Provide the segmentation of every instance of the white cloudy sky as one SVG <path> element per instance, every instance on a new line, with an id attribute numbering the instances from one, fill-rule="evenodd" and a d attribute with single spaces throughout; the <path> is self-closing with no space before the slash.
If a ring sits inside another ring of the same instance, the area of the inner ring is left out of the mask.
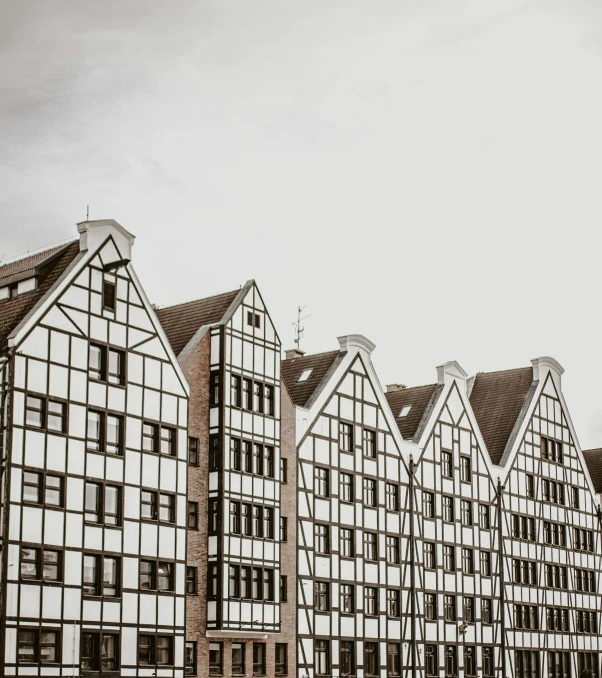
<path id="1" fill-rule="evenodd" d="M 456 358 L 469 373 L 527 365 L 533 356 L 553 355 L 567 368 L 563 387 L 583 446 L 602 446 L 602 411 L 598 386 L 602 379 L 602 311 L 600 307 L 600 192 L 602 145 L 602 4 L 594 0 L 147 0 L 17 0 L 0 7 L 0 256 L 8 257 L 71 237 L 90 203 L 91 218 L 115 218 L 137 236 L 134 262 L 152 300 L 162 305 L 230 290 L 254 276 L 260 285 L 286 347 L 291 347 L 296 304 L 307 304 L 307 351 L 335 349 L 337 335 L 363 332 L 378 345 L 374 357 L 382 382 L 432 383 L 436 364 Z"/>

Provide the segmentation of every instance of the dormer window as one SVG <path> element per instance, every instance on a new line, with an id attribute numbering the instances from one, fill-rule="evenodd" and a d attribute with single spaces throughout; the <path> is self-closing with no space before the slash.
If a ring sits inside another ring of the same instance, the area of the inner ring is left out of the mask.
<path id="1" fill-rule="evenodd" d="M 402 418 L 407 417 L 411 409 L 412 405 L 404 405 L 401 410 L 398 416 L 400 418 Z"/>
<path id="2" fill-rule="evenodd" d="M 311 369 L 304 369 L 298 379 L 298 382 L 304 382 L 308 380 L 312 372 L 313 368 L 309 368 Z"/>
<path id="3" fill-rule="evenodd" d="M 21 281 L 10 284 L 0 288 L 0 301 L 17 298 L 17 297 L 28 293 L 36 289 L 36 277 L 32 277 Z"/>

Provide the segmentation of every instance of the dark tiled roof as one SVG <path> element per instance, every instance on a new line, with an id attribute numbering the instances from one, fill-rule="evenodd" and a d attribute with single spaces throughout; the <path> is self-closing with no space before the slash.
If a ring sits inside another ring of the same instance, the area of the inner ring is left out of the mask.
<path id="1" fill-rule="evenodd" d="M 42 265 L 66 247 L 66 243 L 61 245 L 54 247 L 0 266 L 0 286 L 2 286 L 4 280 L 13 276 L 26 277 L 26 273 L 31 273 L 31 276 L 35 275 L 36 269 Z"/>
<path id="2" fill-rule="evenodd" d="M 79 241 L 75 241 L 57 249 L 47 250 L 53 254 L 40 258 L 43 253 L 6 265 L 11 268 L 8 277 L 29 270 L 38 269 L 38 287 L 34 291 L 6 301 L 0 302 L 0 348 L 4 350 L 9 335 L 34 307 L 38 301 L 42 299 L 79 253 Z M 0 268 L 0 279 L 4 276 Z"/>
<path id="3" fill-rule="evenodd" d="M 173 306 L 154 310 L 177 357 L 184 348 L 201 327 L 219 322 L 222 318 L 238 294 L 240 290 L 236 290 L 214 296 Z"/>
<path id="4" fill-rule="evenodd" d="M 320 385 L 325 377 L 329 372 L 338 356 L 342 354 L 337 350 L 329 352 L 293 358 L 281 362 L 281 376 L 295 405 L 305 407 Z M 302 382 L 298 382 L 299 377 L 307 368 L 312 370 L 308 379 Z"/>
<path id="5" fill-rule="evenodd" d="M 405 388 L 399 390 L 388 392 L 385 395 L 401 434 L 404 439 L 411 440 L 415 435 L 425 412 L 437 387 L 436 384 L 422 386 Z M 407 416 L 401 418 L 398 416 L 405 405 L 411 405 L 411 408 Z"/>
<path id="6" fill-rule="evenodd" d="M 602 448 L 595 448 L 597 449 L 584 450 L 583 455 L 585 459 L 595 491 L 598 493 L 602 493 Z"/>
<path id="7" fill-rule="evenodd" d="M 529 367 L 489 373 L 480 373 L 476 375 L 470 398 L 472 408 L 493 464 L 499 464 L 502 458 L 507 444 L 533 382 L 533 370 Z"/>

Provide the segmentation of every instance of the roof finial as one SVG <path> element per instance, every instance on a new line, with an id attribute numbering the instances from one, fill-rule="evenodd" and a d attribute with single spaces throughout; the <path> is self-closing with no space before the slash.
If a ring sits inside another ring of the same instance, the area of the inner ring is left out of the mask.
<path id="1" fill-rule="evenodd" d="M 89 221 L 89 205 L 87 205 L 86 214 L 86 221 Z"/>

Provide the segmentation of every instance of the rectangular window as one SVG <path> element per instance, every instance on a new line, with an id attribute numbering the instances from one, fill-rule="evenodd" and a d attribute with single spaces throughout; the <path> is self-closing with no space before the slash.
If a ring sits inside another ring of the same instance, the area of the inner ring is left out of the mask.
<path id="1" fill-rule="evenodd" d="M 456 609 L 456 599 L 454 595 L 444 595 L 444 620 L 447 622 L 455 622 L 457 614 Z"/>
<path id="2" fill-rule="evenodd" d="M 352 614 L 355 612 L 354 587 L 353 585 L 345 584 L 340 584 L 340 590 L 341 600 L 340 602 L 341 610 L 340 610 L 342 614 Z"/>
<path id="3" fill-rule="evenodd" d="M 435 517 L 434 500 L 434 494 L 431 492 L 423 491 L 423 517 L 431 519 Z"/>
<path id="4" fill-rule="evenodd" d="M 265 643 L 253 642 L 253 676 L 264 676 L 266 673 L 266 647 Z"/>
<path id="5" fill-rule="evenodd" d="M 483 678 L 494 678 L 494 647 L 490 646 L 484 646 L 482 649 Z"/>
<path id="6" fill-rule="evenodd" d="M 275 675 L 288 675 L 287 644 L 283 643 L 275 643 Z"/>
<path id="7" fill-rule="evenodd" d="M 188 437 L 188 461 L 190 465 L 195 466 L 199 466 L 199 439 L 194 437 Z"/>
<path id="8" fill-rule="evenodd" d="M 263 393 L 263 384 L 259 382 L 253 382 L 253 411 L 259 413 L 263 413 L 264 398 Z"/>
<path id="9" fill-rule="evenodd" d="M 457 657 L 456 646 L 446 645 L 444 650 L 445 658 L 445 678 L 454 678 L 458 675 L 457 672 Z"/>
<path id="10" fill-rule="evenodd" d="M 264 475 L 270 478 L 274 478 L 274 447 L 265 444 L 264 449 Z"/>
<path id="11" fill-rule="evenodd" d="M 108 383 L 115 385 L 124 385 L 125 381 L 125 353 L 122 351 L 114 349 L 108 349 L 108 372 L 107 379 Z"/>
<path id="12" fill-rule="evenodd" d="M 254 442 L 253 447 L 253 472 L 258 475 L 263 475 L 263 445 Z"/>
<path id="13" fill-rule="evenodd" d="M 473 549 L 469 548 L 462 547 L 462 570 L 464 574 L 474 574 L 474 566 Z"/>
<path id="14" fill-rule="evenodd" d="M 142 451 L 156 453 L 158 448 L 158 426 L 155 424 L 144 422 L 142 428 Z"/>
<path id="15" fill-rule="evenodd" d="M 527 498 L 535 498 L 535 491 L 534 476 L 531 474 L 526 474 L 526 492 Z"/>
<path id="16" fill-rule="evenodd" d="M 86 482 L 85 489 L 85 518 L 86 522 L 111 526 L 117 526 L 121 524 L 121 488 L 115 486 Z"/>
<path id="17" fill-rule="evenodd" d="M 116 672 L 119 668 L 119 635 L 111 633 L 89 632 L 82 632 L 80 643 L 81 668 L 88 670 L 102 673 L 109 672 Z"/>
<path id="18" fill-rule="evenodd" d="M 548 653 L 548 676 L 557 676 L 559 677 L 564 676 L 568 678 L 571 674 L 571 653 L 567 652 L 550 651 Z"/>
<path id="19" fill-rule="evenodd" d="M 198 503 L 189 501 L 187 511 L 187 528 L 189 529 L 198 530 Z"/>
<path id="20" fill-rule="evenodd" d="M 364 614 L 371 616 L 376 616 L 378 613 L 378 589 L 374 587 L 364 587 Z"/>
<path id="21" fill-rule="evenodd" d="M 209 444 L 208 465 L 209 471 L 219 469 L 221 456 L 220 453 L 221 449 L 220 444 L 220 438 L 219 434 L 211 434 L 209 437 Z M 243 470 L 250 471 L 251 470 L 243 467 Z"/>
<path id="22" fill-rule="evenodd" d="M 580 507 L 579 496 L 579 489 L 576 487 L 571 487 L 571 508 L 575 509 L 579 509 Z"/>
<path id="23" fill-rule="evenodd" d="M 245 643 L 232 643 L 232 661 L 231 666 L 233 675 L 245 675 Z"/>
<path id="24" fill-rule="evenodd" d="M 240 534 L 241 528 L 241 506 L 240 502 L 230 501 L 230 534 Z"/>
<path id="25" fill-rule="evenodd" d="M 237 375 L 231 375 L 231 405 L 237 408 L 241 407 L 242 398 L 241 383 L 241 377 Z"/>
<path id="26" fill-rule="evenodd" d="M 330 672 L 330 647 L 327 640 L 316 639 L 314 642 L 314 666 L 315 674 L 319 676 L 327 676 Z"/>
<path id="27" fill-rule="evenodd" d="M 578 676 L 580 677 L 589 675 L 593 678 L 599 678 L 599 657 L 598 653 L 592 652 L 577 652 L 577 662 Z"/>
<path id="28" fill-rule="evenodd" d="M 377 501 L 376 480 L 371 478 L 363 478 L 363 495 L 364 505 L 370 507 L 376 507 Z"/>
<path id="29" fill-rule="evenodd" d="M 287 459 L 282 457 L 280 459 L 280 482 L 282 483 L 286 483 L 288 482 L 287 475 Z"/>
<path id="30" fill-rule="evenodd" d="M 185 675 L 197 675 L 197 646 L 196 642 L 187 641 L 185 644 Z"/>
<path id="31" fill-rule="evenodd" d="M 103 309 L 114 312 L 116 307 L 116 285 L 113 283 L 103 279 Z"/>
<path id="32" fill-rule="evenodd" d="M 456 570 L 455 563 L 455 550 L 454 546 L 450 545 L 443 545 L 443 564 L 444 570 L 451 572 Z"/>
<path id="33" fill-rule="evenodd" d="M 329 528 L 327 525 L 317 524 L 315 526 L 315 547 L 317 553 L 326 554 L 330 552 Z"/>
<path id="34" fill-rule="evenodd" d="M 391 564 L 399 564 L 400 555 L 399 538 L 395 536 L 386 535 L 386 544 L 387 562 Z"/>
<path id="35" fill-rule="evenodd" d="M 45 399 L 39 397 L 27 395 L 26 402 L 26 425 L 29 427 L 40 428 L 44 428 L 45 418 Z"/>
<path id="36" fill-rule="evenodd" d="M 229 565 L 229 597 L 235 599 L 240 598 L 240 566 L 236 565 Z"/>
<path id="37" fill-rule="evenodd" d="M 443 477 L 452 478 L 453 476 L 453 461 L 452 452 L 442 451 L 441 456 L 441 463 L 442 475 Z"/>
<path id="38" fill-rule="evenodd" d="M 160 431 L 160 453 L 163 455 L 172 456 L 176 456 L 176 433 L 175 429 L 169 427 L 161 426 Z"/>
<path id="39" fill-rule="evenodd" d="M 90 344 L 89 351 L 89 378 L 100 381 L 106 381 L 106 347 L 93 344 Z"/>
<path id="40" fill-rule="evenodd" d="M 186 593 L 189 595 L 197 595 L 197 587 L 198 573 L 197 567 L 193 566 L 186 566 Z"/>
<path id="41" fill-rule="evenodd" d="M 535 650 L 515 650 L 515 678 L 539 678 L 540 674 L 539 667 L 539 651 Z M 562 674 L 558 674 L 560 678 Z"/>
<path id="42" fill-rule="evenodd" d="M 365 642 L 364 647 L 364 676 L 379 676 L 378 642 L 376 642 Z"/>
<path id="43" fill-rule="evenodd" d="M 344 452 L 353 452 L 353 427 L 351 424 L 344 422 L 339 422 L 339 442 L 340 450 Z"/>
<path id="44" fill-rule="evenodd" d="M 443 520 L 447 522 L 454 522 L 454 501 L 453 497 L 443 495 L 442 500 Z"/>
<path id="45" fill-rule="evenodd" d="M 475 646 L 465 646 L 464 651 L 464 668 L 465 676 L 468 677 L 476 676 L 476 650 Z"/>
<path id="46" fill-rule="evenodd" d="M 242 406 L 244 410 L 251 411 L 252 409 L 252 381 L 247 378 L 243 378 L 242 383 L 242 395 L 243 397 L 242 402 Z"/>
<path id="47" fill-rule="evenodd" d="M 94 451 L 102 451 L 104 447 L 105 419 L 104 413 L 91 410 L 88 411 L 87 428 L 87 449 Z"/>
<path id="48" fill-rule="evenodd" d="M 390 677 L 397 676 L 401 676 L 401 648 L 399 643 L 393 642 L 395 643 L 387 643 L 387 675 Z"/>
<path id="49" fill-rule="evenodd" d="M 47 409 L 47 427 L 48 431 L 60 433 L 65 433 L 67 429 L 66 422 L 67 422 L 66 407 L 66 403 L 50 400 L 48 400 Z"/>
<path id="50" fill-rule="evenodd" d="M 54 507 L 64 507 L 64 481 L 63 477 L 37 472 L 23 471 L 23 502 L 39 504 Z"/>
<path id="51" fill-rule="evenodd" d="M 436 544 L 429 542 L 424 542 L 424 564 L 425 568 L 430 569 L 436 569 Z"/>
<path id="52" fill-rule="evenodd" d="M 32 548 L 25 546 L 21 546 L 20 571 L 21 580 L 32 580 L 48 582 L 58 582 L 62 581 L 62 552 L 50 549 L 40 548 Z"/>
<path id="53" fill-rule="evenodd" d="M 487 577 L 491 576 L 492 569 L 491 566 L 491 552 L 487 551 L 480 551 L 480 571 L 482 576 L 487 576 Z"/>
<path id="54" fill-rule="evenodd" d="M 437 598 L 436 594 L 432 593 L 424 593 L 424 605 L 425 619 L 431 621 L 435 621 L 437 618 Z"/>
<path id="55" fill-rule="evenodd" d="M 264 387 L 264 414 L 270 416 L 274 416 L 275 412 L 275 400 L 274 395 L 275 391 L 273 386 L 265 384 Z"/>
<path id="56" fill-rule="evenodd" d="M 157 587 L 159 591 L 174 591 L 174 571 L 173 565 L 167 562 L 157 562 Z"/>
<path id="57" fill-rule="evenodd" d="M 273 517 L 274 513 L 272 508 L 268 507 L 263 507 L 263 537 L 266 539 L 273 539 L 274 537 Z"/>
<path id="58" fill-rule="evenodd" d="M 329 471 L 328 469 L 316 466 L 314 470 L 315 478 L 314 486 L 316 495 L 322 497 L 328 497 L 330 492 L 329 485 L 330 487 L 329 478 Z"/>
<path id="59" fill-rule="evenodd" d="M 492 603 L 491 599 L 483 598 L 481 600 L 481 620 L 483 624 L 492 624 Z"/>
<path id="60" fill-rule="evenodd" d="M 260 315 L 251 311 L 247 311 L 247 325 L 254 328 L 259 329 L 261 326 L 260 319 Z"/>
<path id="61" fill-rule="evenodd" d="M 563 446 L 561 442 L 541 436 L 540 444 L 541 444 L 540 450 L 542 459 L 554 462 L 554 463 L 563 464 Z"/>
<path id="62" fill-rule="evenodd" d="M 280 579 L 280 602 L 286 602 L 287 600 L 287 576 L 281 574 Z"/>
<path id="63" fill-rule="evenodd" d="M 330 610 L 330 582 L 318 581 L 315 584 L 315 595 L 314 606 L 317 612 L 326 612 Z"/>
<path id="64" fill-rule="evenodd" d="M 220 376 L 219 371 L 212 371 L 210 374 L 210 407 L 214 407 L 219 405 L 220 401 Z"/>
<path id="65" fill-rule="evenodd" d="M 372 458 L 376 458 L 377 450 L 376 439 L 376 433 L 374 430 L 363 428 L 363 452 L 366 457 Z"/>
<path id="66" fill-rule="evenodd" d="M 372 561 L 376 561 L 378 558 L 378 549 L 377 534 L 368 532 L 364 532 L 364 556 L 366 560 Z"/>
<path id="67" fill-rule="evenodd" d="M 118 455 L 123 455 L 123 418 L 117 415 L 107 414 L 106 419 L 106 440 L 105 451 L 107 454 Z"/>
<path id="68" fill-rule="evenodd" d="M 98 555 L 84 554 L 83 559 L 83 594 L 91 596 L 118 597 L 121 595 L 120 588 L 120 558 Z"/>
<path id="69" fill-rule="evenodd" d="M 340 553 L 341 557 L 351 558 L 355 555 L 354 551 L 354 533 L 352 529 L 348 528 L 340 528 Z"/>
<path id="70" fill-rule="evenodd" d="M 472 509 L 472 502 L 468 500 L 461 500 L 461 520 L 462 524 L 467 526 L 471 526 L 473 522 Z"/>
<path id="71" fill-rule="evenodd" d="M 212 600 L 216 599 L 217 595 L 218 587 L 218 565 L 215 563 L 209 563 L 208 567 L 207 582 L 207 595 L 208 599 Z"/>
<path id="72" fill-rule="evenodd" d="M 209 645 L 209 675 L 223 675 L 223 643 L 210 642 Z"/>
<path id="73" fill-rule="evenodd" d="M 25 664 L 38 663 L 45 664 L 57 664 L 59 661 L 60 634 L 56 631 L 18 629 L 18 664 Z"/>
<path id="74" fill-rule="evenodd" d="M 484 504 L 479 504 L 479 525 L 481 529 L 490 529 L 490 509 L 488 505 Z"/>
<path id="75" fill-rule="evenodd" d="M 354 676 L 356 671 L 355 656 L 355 643 L 352 641 L 342 641 L 340 643 L 340 651 L 339 672 L 340 676 L 349 677 Z"/>
<path id="76" fill-rule="evenodd" d="M 400 593 L 400 589 L 387 589 L 387 613 L 389 617 L 396 618 L 400 617 L 401 608 Z"/>
<path id="77" fill-rule="evenodd" d="M 475 622 L 474 597 L 468 596 L 463 596 L 463 620 L 466 622 Z"/>
<path id="78" fill-rule="evenodd" d="M 288 538 L 288 522 L 287 517 L 280 516 L 280 542 L 287 542 Z"/>
<path id="79" fill-rule="evenodd" d="M 341 472 L 340 475 L 340 501 L 345 502 L 351 503 L 353 500 L 353 476 L 347 473 Z"/>
<path id="80" fill-rule="evenodd" d="M 430 645 L 425 645 L 425 674 L 428 678 L 432 678 L 439 675 L 438 657 L 436 645 L 428 644 Z"/>
<path id="81" fill-rule="evenodd" d="M 469 456 L 460 455 L 460 475 L 461 481 L 466 482 L 471 482 L 472 476 L 471 464 L 471 460 Z"/>

